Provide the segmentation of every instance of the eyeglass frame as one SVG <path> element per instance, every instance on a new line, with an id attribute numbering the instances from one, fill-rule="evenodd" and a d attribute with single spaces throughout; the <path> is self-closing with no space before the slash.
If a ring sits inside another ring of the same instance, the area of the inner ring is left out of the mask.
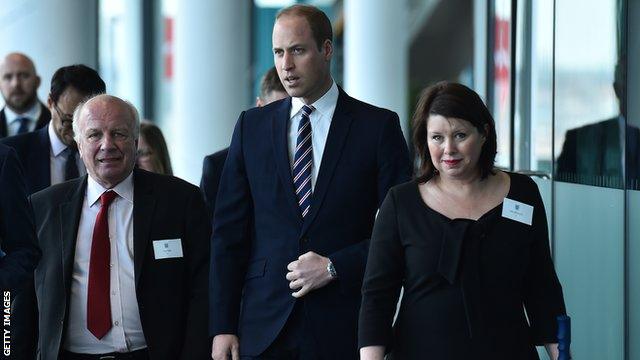
<path id="1" fill-rule="evenodd" d="M 57 104 L 57 102 L 53 102 L 53 107 L 61 121 L 73 121 L 73 114 L 62 113 Z"/>

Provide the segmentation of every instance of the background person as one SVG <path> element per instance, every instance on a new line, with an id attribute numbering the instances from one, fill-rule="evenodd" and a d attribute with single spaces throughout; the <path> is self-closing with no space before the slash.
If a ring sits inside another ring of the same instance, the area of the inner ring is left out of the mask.
<path id="1" fill-rule="evenodd" d="M 492 359 L 539 359 L 534 345 L 545 344 L 553 359 L 557 356 L 556 317 L 565 313 L 562 291 L 550 256 L 545 210 L 536 184 L 526 176 L 495 169 L 496 137 L 493 119 L 478 95 L 464 85 L 442 82 L 428 88 L 421 96 L 414 115 L 413 142 L 421 163 L 417 180 L 394 187 L 385 200 L 376 219 L 363 286 L 363 297 L 359 323 L 359 342 L 362 360 L 382 360 L 387 349 L 393 359 L 414 359 L 427 358 L 435 360 Z M 405 290 L 394 330 L 392 323 L 401 286 Z"/>
<path id="2" fill-rule="evenodd" d="M 230 149 L 226 148 L 215 153 L 205 157 L 203 163 L 203 169 L 200 187 L 212 215 L 215 208 L 215 202 L 223 167 L 229 150 Z M 279 78 L 275 67 L 271 67 L 265 74 L 261 81 L 260 94 L 256 99 L 256 106 L 259 107 L 265 106 L 271 103 L 285 98 L 288 96 Z"/>
<path id="3" fill-rule="evenodd" d="M 6 146 L 0 144 L 0 286 L 0 290 L 12 291 L 11 299 L 24 287 L 36 266 L 40 257 L 40 251 L 37 244 L 33 215 L 29 208 L 27 201 L 27 194 L 20 164 L 14 150 Z M 5 330 L 13 330 L 12 326 Z"/>
<path id="4" fill-rule="evenodd" d="M 165 139 L 160 128 L 151 122 L 146 121 L 142 121 L 140 125 L 140 137 L 138 142 L 138 146 L 136 162 L 139 168 L 148 171 L 160 174 L 173 175 L 170 157 Z"/>
<path id="5" fill-rule="evenodd" d="M 106 92 L 105 83 L 94 69 L 81 64 L 77 64 L 59 68 L 52 77 L 50 90 L 47 103 L 52 115 L 50 120 L 46 126 L 33 132 L 18 135 L 0 139 L 0 142 L 15 149 L 25 170 L 25 178 L 27 185 L 28 193 L 32 194 L 51 185 L 73 179 L 86 173 L 86 169 L 78 154 L 72 126 L 73 118 L 73 112 L 80 102 L 93 95 Z"/>
<path id="6" fill-rule="evenodd" d="M 37 75 L 33 61 L 23 53 L 9 53 L 5 57 L 0 65 L 0 90 L 6 106 L 0 111 L 0 138 L 28 132 L 45 127 L 51 117 L 50 111 L 37 99 L 37 90 L 42 79 Z"/>

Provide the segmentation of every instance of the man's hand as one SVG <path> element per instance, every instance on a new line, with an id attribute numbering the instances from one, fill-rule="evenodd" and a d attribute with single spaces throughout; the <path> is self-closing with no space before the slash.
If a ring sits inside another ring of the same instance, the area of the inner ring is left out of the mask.
<path id="1" fill-rule="evenodd" d="M 237 335 L 227 334 L 221 334 L 214 337 L 212 343 L 212 351 L 211 355 L 213 360 L 239 360 L 239 341 Z"/>
<path id="2" fill-rule="evenodd" d="M 299 257 L 298 260 L 289 263 L 287 267 L 289 271 L 285 278 L 290 281 L 289 285 L 291 289 L 299 289 L 291 295 L 299 299 L 314 289 L 323 287 L 333 280 L 327 270 L 329 259 L 312 252 L 307 252 Z"/>

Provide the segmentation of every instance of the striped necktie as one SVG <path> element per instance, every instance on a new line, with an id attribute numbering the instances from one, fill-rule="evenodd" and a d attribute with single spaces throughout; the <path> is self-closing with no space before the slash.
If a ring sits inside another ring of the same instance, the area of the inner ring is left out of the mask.
<path id="1" fill-rule="evenodd" d="M 312 133 L 310 119 L 310 115 L 315 109 L 311 106 L 304 105 L 302 109 L 302 114 L 298 129 L 293 169 L 294 183 L 296 194 L 303 219 L 309 212 L 311 204 L 312 193 L 311 180 L 313 164 Z"/>

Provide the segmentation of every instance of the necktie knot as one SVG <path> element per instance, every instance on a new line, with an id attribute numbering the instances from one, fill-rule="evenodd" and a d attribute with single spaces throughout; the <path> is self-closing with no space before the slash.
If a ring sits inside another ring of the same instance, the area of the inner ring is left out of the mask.
<path id="1" fill-rule="evenodd" d="M 76 151 L 72 149 L 69 147 L 68 147 L 63 151 L 65 151 L 67 159 L 70 160 L 75 160 L 76 156 Z"/>
<path id="2" fill-rule="evenodd" d="M 303 116 L 310 117 L 311 113 L 316 109 L 313 106 L 309 105 L 304 105 L 302 108 L 302 112 Z"/>
<path id="3" fill-rule="evenodd" d="M 26 117 L 20 117 L 14 120 L 20 124 L 17 133 L 20 134 L 28 132 L 29 125 L 30 119 Z"/>
<path id="4" fill-rule="evenodd" d="M 101 206 L 104 207 L 108 207 L 112 202 L 118 195 L 115 191 L 109 190 L 110 191 L 106 191 L 100 196 Z"/>
<path id="5" fill-rule="evenodd" d="M 65 169 L 65 180 L 69 180 L 79 177 L 79 172 L 78 167 L 76 162 L 77 150 L 67 147 L 64 151 L 66 156 Z"/>

